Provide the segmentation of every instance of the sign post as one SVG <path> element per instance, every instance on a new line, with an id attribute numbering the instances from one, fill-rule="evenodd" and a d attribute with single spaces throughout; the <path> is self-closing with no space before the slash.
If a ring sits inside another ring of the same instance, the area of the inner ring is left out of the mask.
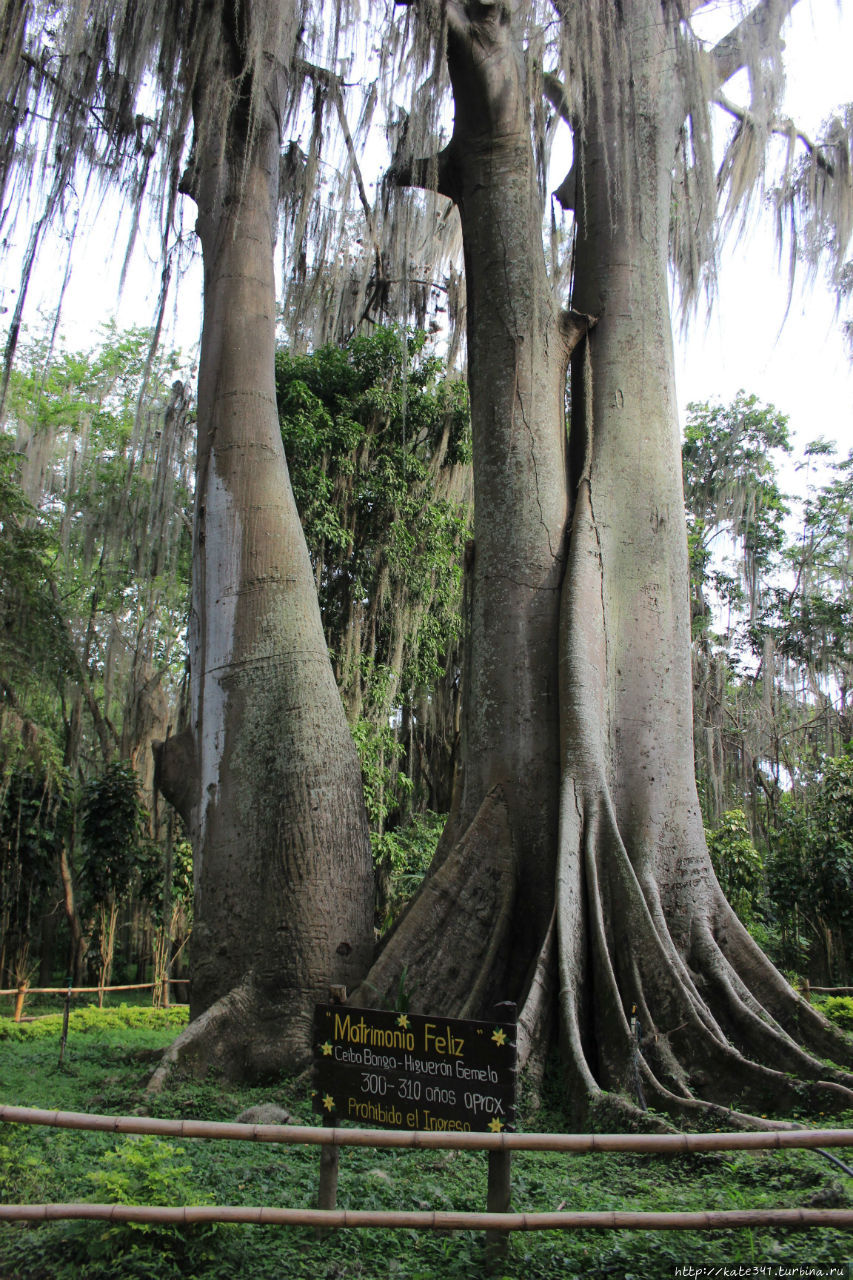
<path id="1" fill-rule="evenodd" d="M 489 1022 L 353 1008 L 340 1004 L 317 1005 L 314 1023 L 314 1108 L 331 1128 L 345 1118 L 361 1126 L 433 1131 L 501 1132 L 514 1127 L 517 1083 L 516 1012 L 514 1004 L 497 1005 L 498 1020 Z M 510 1206 L 510 1151 L 489 1150 L 487 1208 L 493 1212 L 507 1212 Z M 338 1147 L 324 1147 L 321 1156 L 319 1203 L 322 1208 L 335 1208 L 338 1165 Z M 490 1270 L 500 1265 L 508 1241 L 505 1232 L 486 1232 L 487 1265 Z"/>

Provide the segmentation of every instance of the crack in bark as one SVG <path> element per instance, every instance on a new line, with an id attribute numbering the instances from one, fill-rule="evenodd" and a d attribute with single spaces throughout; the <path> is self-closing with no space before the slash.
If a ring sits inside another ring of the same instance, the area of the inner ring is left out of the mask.
<path id="1" fill-rule="evenodd" d="M 529 443 L 529 451 L 534 473 L 535 491 L 536 502 L 539 510 L 540 523 L 546 535 L 549 554 L 554 562 L 559 562 L 559 556 L 554 550 L 551 539 L 551 532 L 545 519 L 541 498 L 538 465 L 536 456 L 535 437 L 532 426 L 528 420 L 524 404 L 524 398 L 518 387 L 518 362 L 516 358 L 514 400 L 517 402 L 522 421 L 527 432 Z"/>

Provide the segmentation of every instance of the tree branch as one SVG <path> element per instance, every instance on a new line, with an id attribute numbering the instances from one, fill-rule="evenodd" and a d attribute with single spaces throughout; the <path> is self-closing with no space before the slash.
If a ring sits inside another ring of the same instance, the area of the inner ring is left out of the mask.
<path id="1" fill-rule="evenodd" d="M 559 327 L 569 355 L 586 335 L 598 322 L 598 317 L 567 309 L 560 312 Z"/>
<path id="2" fill-rule="evenodd" d="M 180 815 L 186 826 L 190 826 L 192 810 L 198 784 L 198 760 L 192 730 L 186 729 L 180 733 L 165 740 L 152 742 L 151 746 L 155 764 L 154 782 L 155 786 Z"/>
<path id="3" fill-rule="evenodd" d="M 377 234 L 373 210 L 369 202 L 364 184 L 361 170 L 359 165 L 355 145 L 347 121 L 339 79 L 334 94 L 335 105 L 349 156 L 363 210 L 368 231 L 373 244 L 377 267 L 381 262 L 381 248 Z"/>
<path id="4" fill-rule="evenodd" d="M 437 192 L 452 200 L 456 201 L 455 186 L 452 174 L 452 163 L 448 147 L 434 155 L 393 162 L 384 177 L 384 181 L 391 186 L 400 187 L 410 186 Z"/>
<path id="5" fill-rule="evenodd" d="M 552 105 L 560 118 L 574 131 L 578 124 L 577 115 L 573 110 L 564 85 L 556 73 L 548 72 L 543 75 L 542 90 L 545 97 Z M 563 209 L 570 210 L 574 209 L 576 177 L 576 168 L 573 162 L 567 174 L 553 194 Z"/>
<path id="6" fill-rule="evenodd" d="M 433 19 L 444 20 L 449 30 L 459 37 L 470 29 L 470 22 L 465 9 L 464 0 L 445 0 L 444 5 L 438 0 L 394 0 L 395 6 L 415 8 L 428 20 Z M 503 0 L 479 0 L 480 6 L 484 8 L 496 7 Z"/>
<path id="7" fill-rule="evenodd" d="M 793 137 L 800 141 L 808 152 L 813 156 L 817 166 L 822 169 L 830 176 L 834 176 L 833 165 L 820 148 L 806 134 L 799 130 L 790 118 L 780 118 L 771 125 L 771 133 L 788 138 Z M 712 101 L 742 123 L 748 123 L 752 117 L 748 110 L 738 106 L 726 97 L 720 89 L 713 96 Z"/>
<path id="8" fill-rule="evenodd" d="M 559 116 L 573 129 L 576 127 L 577 122 L 575 114 L 572 110 L 567 95 L 565 86 L 556 74 L 552 72 L 543 73 L 542 84 L 542 90 L 544 95 L 554 108 Z"/>
<path id="9" fill-rule="evenodd" d="M 759 4 L 713 48 L 709 55 L 714 87 L 719 87 L 746 65 L 748 50 L 752 46 L 765 44 L 777 36 L 782 25 L 798 0 L 760 0 Z"/>

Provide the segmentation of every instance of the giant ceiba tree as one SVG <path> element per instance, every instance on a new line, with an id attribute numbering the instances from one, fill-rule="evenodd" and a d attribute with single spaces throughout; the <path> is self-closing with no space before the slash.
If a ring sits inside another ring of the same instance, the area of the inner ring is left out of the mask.
<path id="1" fill-rule="evenodd" d="M 408 983 L 413 1008 L 479 1014 L 498 998 L 520 1003 L 523 1056 L 535 1058 L 558 1032 L 573 1097 L 586 1110 L 615 1095 L 690 1118 L 708 1106 L 753 1111 L 850 1102 L 853 1077 L 819 1059 L 849 1060 L 847 1043 L 786 985 L 745 932 L 718 889 L 705 847 L 692 773 L 687 565 L 666 275 L 671 252 L 688 295 L 699 287 L 713 247 L 717 197 L 707 114 L 714 99 L 737 121 L 720 176 L 731 217 L 759 178 L 768 136 L 781 127 L 791 140 L 781 199 L 842 266 L 850 229 L 850 121 L 839 121 L 823 149 L 809 145 L 775 118 L 781 25 L 795 0 L 762 0 L 713 48 L 693 38 L 689 0 L 554 0 L 546 15 L 522 0 L 413 0 L 415 109 L 399 134 L 392 179 L 400 191 L 387 210 L 370 209 L 348 132 L 345 182 L 360 192 L 371 271 L 358 283 L 351 234 L 326 261 L 306 244 L 288 300 L 301 324 L 299 296 L 341 322 L 344 294 L 353 316 L 384 299 L 411 244 L 398 234 L 413 184 L 450 198 L 461 214 L 467 289 L 468 360 L 474 436 L 475 524 L 464 692 L 463 765 L 447 829 L 425 884 L 354 997 L 386 999 Z M 269 0 L 198 3 L 161 12 L 146 4 L 117 17 L 108 5 L 73 4 L 60 69 L 25 48 L 31 9 L 6 3 L 4 78 L 23 66 L 29 91 L 47 95 L 56 138 L 105 94 L 97 136 L 113 145 L 148 136 L 145 116 L 131 110 L 146 67 L 165 85 L 158 135 L 176 139 L 193 116 L 195 140 L 182 185 L 196 198 L 205 264 L 205 324 L 201 368 L 190 725 L 162 754 L 161 779 L 195 832 L 198 927 L 193 959 L 195 1020 L 170 1057 L 245 1073 L 276 1069 L 305 1055 L 312 999 L 334 980 L 352 986 L 366 969 L 369 908 L 367 846 L 353 757 L 328 671 L 307 561 L 274 428 L 272 247 L 277 194 L 283 190 L 295 241 L 316 224 L 293 192 L 319 168 L 326 101 L 341 109 L 341 80 L 303 62 L 296 8 Z M 542 246 L 544 100 L 573 127 L 574 164 L 558 195 L 574 213 L 571 288 L 563 310 L 547 272 Z M 309 72 L 315 84 L 311 146 L 279 155 L 294 78 Z M 434 157 L 421 148 L 446 59 L 456 114 L 451 142 Z M 740 67 L 749 70 L 751 102 L 738 108 L 722 91 Z M 384 52 L 409 58 L 404 23 L 396 22 Z M 175 200 L 181 147 L 172 146 L 165 188 Z M 564 405 L 570 364 L 571 422 L 567 432 Z M 547 31 L 560 33 L 551 70 Z"/>
<path id="2" fill-rule="evenodd" d="M 533 10 L 501 0 L 414 0 L 418 15 L 445 43 L 455 111 L 452 139 L 436 156 L 398 156 L 393 177 L 401 185 L 432 184 L 456 203 L 461 218 L 468 297 L 468 368 L 474 435 L 475 533 L 461 788 L 431 872 L 355 998 L 390 997 L 405 979 L 413 1006 L 471 1016 L 508 997 L 520 1005 L 522 1058 L 539 1049 L 558 1030 L 572 1097 L 583 1112 L 602 1107 L 610 1094 L 690 1119 L 712 1106 L 747 1115 L 796 1106 L 850 1104 L 853 1075 L 820 1059 L 850 1063 L 850 1046 L 776 972 L 726 903 L 708 859 L 694 780 L 687 555 L 667 276 L 671 254 L 687 293 L 698 284 L 712 245 L 716 192 L 707 113 L 716 98 L 737 118 L 720 179 L 734 210 L 759 173 L 766 138 L 778 127 L 774 94 L 781 26 L 793 3 L 763 0 L 714 47 L 705 50 L 692 35 L 689 18 L 702 5 L 654 0 L 590 3 L 553 0 L 562 28 L 564 74 L 543 75 Z M 574 161 L 557 195 L 575 214 L 570 310 L 561 310 L 546 272 L 541 236 L 542 196 L 530 124 L 542 92 L 573 127 Z M 837 267 L 850 237 L 850 121 L 826 149 L 808 149 L 796 177 L 800 213 L 832 222 Z M 752 103 L 740 110 L 721 96 L 723 85 L 743 67 L 751 73 Z M 563 406 L 570 360 L 571 418 L 567 434 Z"/>

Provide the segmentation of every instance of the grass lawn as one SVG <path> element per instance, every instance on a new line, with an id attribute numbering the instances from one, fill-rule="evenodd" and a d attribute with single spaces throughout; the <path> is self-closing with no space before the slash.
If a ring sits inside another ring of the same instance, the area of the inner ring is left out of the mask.
<path id="1" fill-rule="evenodd" d="M 0 1224 L 0 1280 L 193 1280 L 351 1280 L 479 1280 L 485 1273 L 482 1234 L 341 1230 L 318 1239 L 310 1229 L 218 1225 L 191 1229 L 62 1222 L 42 1225 Z M 4 1202 L 84 1201 L 165 1204 L 237 1204 L 311 1207 L 315 1203 L 320 1149 L 99 1134 L 9 1125 L 0 1128 L 0 1199 Z M 671 1157 L 618 1154 L 573 1155 L 516 1153 L 513 1158 L 513 1208 L 518 1210 L 595 1209 L 692 1210 L 758 1207 L 848 1207 L 853 1205 L 853 1179 L 813 1152 L 770 1152 Z M 0 1017 L 0 1103 L 125 1115 L 144 1107 L 142 1090 L 159 1052 L 175 1034 L 186 1013 L 126 1006 L 115 1009 L 84 1009 L 72 1015 L 64 1068 L 58 1070 L 60 1015 L 16 1026 Z M 853 1256 L 853 1234 L 823 1229 L 803 1231 L 672 1232 L 608 1231 L 515 1233 L 500 1276 L 516 1279 L 665 1280 L 676 1266 L 734 1267 L 733 1275 L 762 1275 L 761 1266 L 843 1263 Z M 487 1160 L 484 1153 L 375 1151 L 351 1148 L 341 1151 L 338 1205 L 346 1208 L 485 1209 Z M 294 1123 L 312 1124 L 308 1081 L 284 1079 L 266 1088 L 235 1089 L 218 1082 L 184 1083 L 157 1099 L 149 1108 L 152 1115 L 233 1121 L 246 1107 L 271 1100 L 289 1109 Z M 522 1101 L 520 1129 L 558 1131 L 567 1127 L 555 1105 L 533 1110 Z M 846 1117 L 826 1117 L 827 1124 L 851 1124 Z M 848 1163 L 853 1153 L 837 1152 Z"/>

